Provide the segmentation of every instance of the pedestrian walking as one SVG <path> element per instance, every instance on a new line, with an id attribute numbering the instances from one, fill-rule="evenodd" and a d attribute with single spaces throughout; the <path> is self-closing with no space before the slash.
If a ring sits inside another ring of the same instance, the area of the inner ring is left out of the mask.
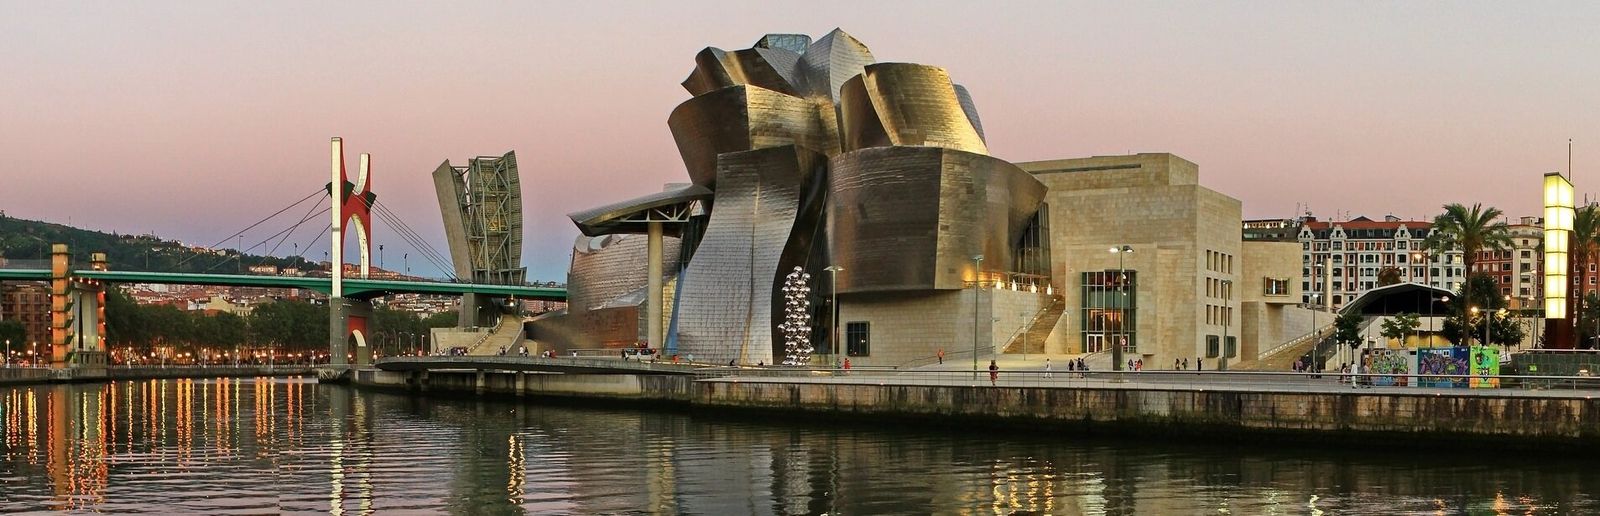
<path id="1" fill-rule="evenodd" d="M 1182 359 L 1182 370 L 1188 370 L 1189 368 L 1189 362 L 1187 358 L 1186 357 Z"/>
<path id="2" fill-rule="evenodd" d="M 988 367 L 990 380 L 991 380 L 991 386 L 996 385 L 998 374 L 999 369 L 995 360 L 991 360 L 991 361 Z"/>
<path id="3" fill-rule="evenodd" d="M 843 369 L 847 374 L 851 367 L 851 363 L 849 358 L 845 358 L 843 362 Z"/>
<path id="4" fill-rule="evenodd" d="M 1203 361 L 1203 357 L 1197 357 L 1196 364 L 1196 371 L 1204 371 Z"/>
<path id="5" fill-rule="evenodd" d="M 1181 364 L 1180 360 L 1176 358 L 1174 360 L 1174 365 L 1173 370 L 1180 370 Z"/>
<path id="6" fill-rule="evenodd" d="M 1047 358 L 1044 365 L 1044 377 L 1048 379 L 1052 377 L 1052 365 L 1049 358 Z"/>
<path id="7" fill-rule="evenodd" d="M 936 354 L 938 360 L 938 364 L 943 365 L 943 359 L 945 355 L 945 351 L 941 348 L 939 348 Z"/>

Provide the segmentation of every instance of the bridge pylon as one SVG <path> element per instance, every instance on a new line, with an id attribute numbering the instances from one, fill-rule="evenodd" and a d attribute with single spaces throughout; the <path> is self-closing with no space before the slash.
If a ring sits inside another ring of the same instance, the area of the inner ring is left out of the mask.
<path id="1" fill-rule="evenodd" d="M 70 250 L 66 244 L 53 244 L 50 271 L 51 317 L 49 358 L 50 366 L 55 369 L 76 368 L 103 368 L 106 364 L 106 350 L 104 345 L 105 327 L 105 285 L 97 280 L 74 277 L 71 265 Z M 100 271 L 109 270 L 106 253 L 91 253 L 90 269 Z"/>
<path id="2" fill-rule="evenodd" d="M 370 181 L 370 154 L 360 154 L 358 177 L 353 183 L 350 179 L 345 164 L 342 138 L 333 137 L 330 144 L 331 172 L 329 190 L 332 197 L 330 267 L 331 291 L 329 296 L 330 336 L 330 365 L 341 366 L 350 364 L 347 356 L 353 348 L 356 365 L 370 365 L 371 351 L 367 341 L 369 335 L 367 320 L 371 312 L 371 303 L 367 299 L 345 299 L 343 290 L 345 230 L 353 223 L 358 237 L 357 250 L 359 254 L 359 278 L 366 279 L 370 275 L 372 226 L 371 208 L 376 199 Z"/>

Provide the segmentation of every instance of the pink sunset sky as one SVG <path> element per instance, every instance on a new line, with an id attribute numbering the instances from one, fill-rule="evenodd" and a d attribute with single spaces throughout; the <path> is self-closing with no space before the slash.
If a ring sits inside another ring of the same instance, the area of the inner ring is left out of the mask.
<path id="1" fill-rule="evenodd" d="M 1319 215 L 1430 217 L 1446 202 L 1484 202 L 1515 216 L 1539 214 L 1539 176 L 1567 168 L 1566 140 L 1574 141 L 1577 190 L 1600 195 L 1600 6 L 1591 2 L 1150 2 L 746 2 L 728 2 L 2 2 L 0 14 L 0 206 L 8 215 L 211 244 L 326 183 L 328 137 L 344 136 L 347 156 L 371 152 L 378 197 L 442 250 L 443 232 L 428 174 L 442 161 L 517 151 L 523 182 L 527 263 L 532 278 L 563 280 L 575 231 L 565 213 L 659 190 L 663 183 L 687 180 L 665 119 L 689 95 L 679 86 L 701 47 L 745 48 L 768 31 L 821 35 L 839 26 L 867 44 L 878 59 L 945 66 L 974 95 L 994 156 L 1020 161 L 1138 152 L 1172 152 L 1199 164 L 1202 184 L 1242 200 L 1245 217 L 1291 217 L 1300 202 Z M 398 269 L 404 252 L 414 273 L 441 275 L 392 231 L 379 225 L 388 268 Z"/>

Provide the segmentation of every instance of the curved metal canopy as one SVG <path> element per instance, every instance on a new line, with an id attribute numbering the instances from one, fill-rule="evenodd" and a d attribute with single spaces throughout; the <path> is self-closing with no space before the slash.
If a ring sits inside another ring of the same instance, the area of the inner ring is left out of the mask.
<path id="1" fill-rule="evenodd" d="M 569 217 L 585 236 L 597 236 L 613 234 L 646 233 L 650 222 L 674 223 L 687 222 L 695 213 L 694 204 L 712 198 L 712 190 L 700 185 L 672 185 L 664 191 L 586 210 L 570 213 Z M 665 234 L 677 234 L 680 230 L 677 224 L 664 224 Z"/>
<path id="2" fill-rule="evenodd" d="M 1407 282 L 1370 289 L 1344 305 L 1338 310 L 1342 314 L 1356 314 L 1370 316 L 1383 316 L 1404 313 L 1418 313 L 1424 316 L 1449 313 L 1450 309 L 1449 304 L 1439 299 L 1445 296 L 1456 297 L 1456 293 L 1448 290 L 1412 282 Z"/>

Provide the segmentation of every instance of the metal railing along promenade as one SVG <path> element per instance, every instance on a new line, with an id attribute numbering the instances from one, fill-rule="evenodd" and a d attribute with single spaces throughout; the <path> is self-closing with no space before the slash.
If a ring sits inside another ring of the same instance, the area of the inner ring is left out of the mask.
<path id="1" fill-rule="evenodd" d="M 766 367 L 705 367 L 694 371 L 698 380 L 709 381 L 784 383 L 820 383 L 924 386 L 989 386 L 1013 388 L 1114 389 L 1299 393 L 1340 393 L 1396 395 L 1441 395 L 1462 396 L 1586 398 L 1600 395 L 1600 377 L 1506 375 L 1502 376 L 1328 373 L 1204 371 L 1129 371 L 1001 370 L 992 384 L 988 371 L 912 370 L 864 367 L 847 370 L 831 368 Z"/>

